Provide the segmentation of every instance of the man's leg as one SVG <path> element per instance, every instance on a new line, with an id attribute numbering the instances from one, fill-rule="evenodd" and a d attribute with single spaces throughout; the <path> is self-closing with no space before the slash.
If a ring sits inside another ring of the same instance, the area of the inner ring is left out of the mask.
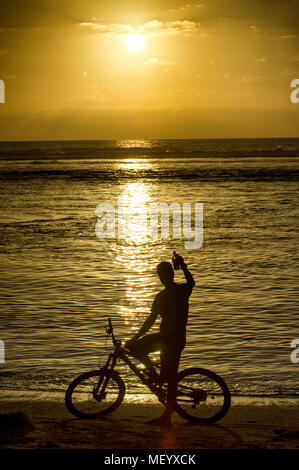
<path id="1" fill-rule="evenodd" d="M 167 400 L 164 412 L 160 417 L 148 422 L 149 424 L 160 425 L 171 425 L 171 416 L 175 410 L 177 390 L 177 381 L 178 371 L 180 359 L 182 348 L 174 347 L 166 347 L 161 354 L 161 381 L 166 380 L 168 384 L 167 389 Z"/>
<path id="2" fill-rule="evenodd" d="M 156 334 L 152 334 L 146 335 L 135 342 L 133 346 L 129 349 L 131 353 L 145 365 L 149 371 L 150 375 L 153 379 L 159 379 L 159 375 L 157 373 L 148 356 L 152 352 L 161 351 L 162 345 L 159 332 Z"/>

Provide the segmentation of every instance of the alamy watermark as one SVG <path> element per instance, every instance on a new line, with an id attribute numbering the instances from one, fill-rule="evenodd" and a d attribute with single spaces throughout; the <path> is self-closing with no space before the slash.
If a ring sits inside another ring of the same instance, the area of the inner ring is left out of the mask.
<path id="1" fill-rule="evenodd" d="M 299 79 L 294 79 L 293 81 L 292 79 L 291 85 L 290 83 L 291 88 L 296 88 L 291 92 L 290 96 L 290 99 L 293 104 L 295 104 L 299 103 Z"/>
<path id="2" fill-rule="evenodd" d="M 291 348 L 295 348 L 291 353 L 290 358 L 292 363 L 299 363 L 299 339 L 295 339 L 291 341 Z"/>
<path id="3" fill-rule="evenodd" d="M 0 80 L 0 103 L 5 103 L 5 85 L 3 80 L 1 78 Z"/>
<path id="4" fill-rule="evenodd" d="M 134 234 L 142 234 L 155 241 L 160 237 L 167 240 L 171 236 L 170 229 L 172 218 L 172 237 L 175 239 L 183 239 L 185 249 L 199 249 L 203 243 L 203 203 L 185 203 L 181 204 L 176 202 L 170 203 L 139 203 L 133 205 L 124 198 L 120 196 L 118 199 L 117 210 L 117 214 L 114 205 L 108 202 L 102 202 L 96 207 L 95 214 L 99 217 L 95 227 L 95 233 L 99 239 L 112 238 L 117 238 L 124 239 L 134 236 Z"/>
<path id="5" fill-rule="evenodd" d="M 4 363 L 5 361 L 5 345 L 3 340 L 0 340 L 0 363 Z"/>

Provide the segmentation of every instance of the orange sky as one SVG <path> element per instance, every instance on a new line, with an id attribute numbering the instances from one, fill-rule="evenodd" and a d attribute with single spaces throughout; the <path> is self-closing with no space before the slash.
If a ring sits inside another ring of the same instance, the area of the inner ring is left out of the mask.
<path id="1" fill-rule="evenodd" d="M 299 35 L 297 23 L 299 8 L 296 1 L 248 0 L 237 2 L 230 0 L 210 0 L 205 2 L 163 1 L 62 1 L 51 0 L 40 2 L 26 0 L 10 2 L 3 0 L 0 22 L 0 77 L 6 84 L 6 104 L 0 104 L 0 140 L 69 139 L 253 137 L 299 137 L 299 105 L 290 103 L 291 80 L 299 77 Z M 129 50 L 126 44 L 127 35 L 137 33 L 143 38 L 143 47 L 137 51 Z"/>

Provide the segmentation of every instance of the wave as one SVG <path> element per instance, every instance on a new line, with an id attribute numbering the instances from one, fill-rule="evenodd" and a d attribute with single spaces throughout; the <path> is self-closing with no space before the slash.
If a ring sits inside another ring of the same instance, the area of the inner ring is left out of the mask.
<path id="1" fill-rule="evenodd" d="M 191 180 L 204 182 L 209 181 L 225 182 L 226 181 L 271 181 L 299 181 L 299 168 L 270 167 L 256 168 L 246 168 L 242 167 L 234 168 L 211 167 L 209 168 L 201 168 L 191 169 L 185 168 L 177 169 L 175 168 L 131 170 L 125 169 L 112 170 L 84 169 L 40 169 L 32 170 L 24 169 L 4 170 L 0 175 L 0 180 L 10 180 L 59 179 L 70 180 L 91 181 L 95 180 L 104 181 L 116 181 L 124 179 L 136 179 L 159 180 L 165 182 L 175 180 Z"/>
<path id="2" fill-rule="evenodd" d="M 48 376 L 43 379 L 41 378 L 20 378 L 17 373 L 15 375 L 16 380 L 12 382 L 4 381 L 0 386 L 0 391 L 13 392 L 57 392 L 64 393 L 71 380 L 73 380 L 74 376 L 63 377 L 59 377 L 59 380 L 54 381 L 52 376 Z M 233 397 L 245 398 L 268 399 L 299 399 L 299 394 L 297 390 L 291 390 L 288 388 L 279 391 L 271 390 L 265 390 L 262 384 L 255 385 L 257 392 L 251 392 L 246 390 L 246 386 L 243 387 L 243 391 L 235 387 L 233 383 L 230 383 L 230 390 Z M 137 392 L 140 395 L 147 395 L 149 391 L 145 388 L 136 388 L 134 393 L 134 381 L 129 379 L 128 377 L 123 377 L 130 388 L 128 395 L 136 395 Z"/>
<path id="3" fill-rule="evenodd" d="M 87 141 L 19 142 L 0 142 L 0 159 L 16 159 L 26 160 L 39 159 L 44 160 L 95 159 L 150 158 L 237 158 L 275 157 L 279 156 L 286 157 L 299 156 L 299 139 L 190 139 L 186 140 L 174 139 L 163 140 L 105 141 Z"/>

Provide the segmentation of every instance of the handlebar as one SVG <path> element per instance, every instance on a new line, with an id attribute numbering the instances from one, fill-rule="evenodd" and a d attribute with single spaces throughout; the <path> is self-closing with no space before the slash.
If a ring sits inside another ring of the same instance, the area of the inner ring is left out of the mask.
<path id="1" fill-rule="evenodd" d="M 112 341 L 114 345 L 115 346 L 119 346 L 121 345 L 121 341 L 116 340 L 114 335 L 112 323 L 111 318 L 110 319 L 109 317 L 108 322 L 109 327 L 105 329 L 107 334 L 112 336 Z"/>

